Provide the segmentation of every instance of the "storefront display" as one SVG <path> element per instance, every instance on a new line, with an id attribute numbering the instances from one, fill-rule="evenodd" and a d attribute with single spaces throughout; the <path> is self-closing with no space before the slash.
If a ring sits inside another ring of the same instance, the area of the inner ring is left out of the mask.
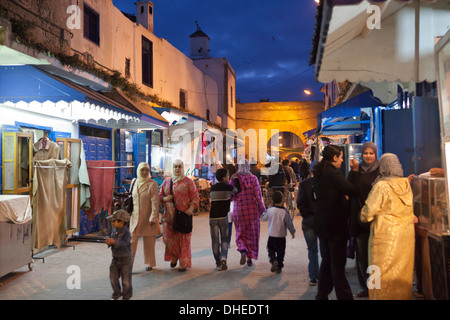
<path id="1" fill-rule="evenodd" d="M 429 173 L 425 173 L 413 178 L 411 183 L 414 197 L 414 211 L 419 220 L 419 225 L 427 230 L 440 231 L 448 229 L 448 221 L 447 210 L 448 206 L 446 193 L 445 178 L 441 177 L 432 177 Z"/>
<path id="2" fill-rule="evenodd" d="M 450 116 L 450 31 L 447 31 L 446 35 L 439 40 L 435 47 L 435 51 L 438 77 L 438 91 L 440 112 L 441 124 L 441 136 L 444 147 L 444 161 L 443 161 L 446 171 L 446 175 L 447 197 L 450 198 L 449 194 L 450 190 L 449 186 L 450 184 Z M 450 212 L 447 210 L 448 217 L 450 217 Z"/>
<path id="3" fill-rule="evenodd" d="M 67 237 L 66 230 L 66 203 L 67 193 L 66 189 L 68 184 L 69 169 L 72 165 L 68 159 L 60 160 L 51 159 L 47 160 L 35 160 L 35 169 L 33 181 L 33 196 L 32 200 L 33 214 L 33 226 L 32 230 L 33 236 L 33 249 L 42 250 L 45 246 L 54 245 L 59 248 L 65 242 Z"/>

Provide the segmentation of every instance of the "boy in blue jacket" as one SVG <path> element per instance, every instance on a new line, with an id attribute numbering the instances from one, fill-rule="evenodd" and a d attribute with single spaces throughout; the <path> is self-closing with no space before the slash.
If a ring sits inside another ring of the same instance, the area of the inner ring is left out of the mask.
<path id="1" fill-rule="evenodd" d="M 112 220 L 113 229 L 110 237 L 106 239 L 106 243 L 111 249 L 113 258 L 110 267 L 110 279 L 113 290 L 112 299 L 117 300 L 121 295 L 123 300 L 129 300 L 132 295 L 132 273 L 131 242 L 131 235 L 127 226 L 131 215 L 126 210 L 118 210 L 107 219 Z M 122 289 L 119 281 L 120 277 L 122 282 Z"/>

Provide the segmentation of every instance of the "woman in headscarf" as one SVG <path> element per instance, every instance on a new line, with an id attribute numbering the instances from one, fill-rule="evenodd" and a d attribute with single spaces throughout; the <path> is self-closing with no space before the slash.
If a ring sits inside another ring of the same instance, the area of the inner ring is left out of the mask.
<path id="1" fill-rule="evenodd" d="M 233 196 L 232 199 L 234 201 L 233 216 L 236 232 L 236 239 L 237 249 L 241 254 L 240 264 L 244 265 L 247 258 L 247 265 L 252 266 L 252 259 L 257 260 L 259 248 L 260 230 L 260 217 L 266 210 L 262 197 L 260 185 L 257 177 L 250 173 L 250 162 L 245 159 L 238 166 L 238 172 L 235 174 L 240 184 L 241 192 Z M 235 184 L 235 179 L 231 179 L 231 183 Z"/>
<path id="2" fill-rule="evenodd" d="M 158 187 L 157 182 L 151 179 L 150 168 L 146 162 L 141 162 L 137 169 L 137 177 L 132 188 L 133 204 L 133 211 L 130 220 L 131 246 L 133 263 L 135 256 L 139 238 L 143 237 L 144 263 L 148 272 L 156 265 L 155 250 L 156 236 L 160 234 L 159 217 L 159 204 Z"/>
<path id="3" fill-rule="evenodd" d="M 403 169 L 396 155 L 391 153 L 385 153 L 380 159 L 379 169 L 380 173 L 361 211 L 361 221 L 366 222 L 371 222 L 369 244 L 369 265 L 375 273 L 369 279 L 369 296 L 371 300 L 409 300 L 412 296 L 412 289 L 414 262 L 414 248 L 415 244 L 414 225 L 413 196 L 408 179 L 403 177 Z"/>
<path id="4" fill-rule="evenodd" d="M 370 191 L 375 180 L 379 174 L 379 163 L 377 155 L 377 146 L 372 142 L 365 142 L 362 147 L 362 160 L 360 165 L 356 159 L 351 160 L 354 165 L 348 176 L 348 180 L 355 186 L 359 194 L 355 197 L 350 197 L 350 235 L 355 241 L 356 263 L 358 280 L 362 290 L 355 294 L 355 297 L 368 297 L 367 281 L 368 277 L 367 269 L 368 267 L 368 242 L 370 231 L 370 223 L 361 223 L 360 216 L 360 212 Z"/>
<path id="5" fill-rule="evenodd" d="M 193 180 L 185 176 L 184 171 L 184 163 L 180 160 L 175 160 L 173 163 L 172 177 L 165 180 L 162 185 L 159 195 L 161 203 L 164 203 L 164 214 L 162 219 L 163 229 L 163 239 L 165 247 L 164 261 L 170 261 L 171 268 L 175 268 L 179 261 L 178 271 L 183 272 L 191 267 L 191 237 L 192 233 L 181 233 L 174 230 L 172 226 L 175 207 L 179 210 L 193 216 L 194 208 L 198 208 L 199 202 L 199 196 L 197 188 Z M 173 184 L 171 193 L 171 181 Z"/>

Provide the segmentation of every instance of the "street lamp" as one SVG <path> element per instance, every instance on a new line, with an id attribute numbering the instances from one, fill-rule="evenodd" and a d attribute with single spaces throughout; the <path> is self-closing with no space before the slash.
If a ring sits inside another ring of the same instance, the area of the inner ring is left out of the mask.
<path id="1" fill-rule="evenodd" d="M 304 92 L 305 94 L 310 95 L 314 95 L 320 98 L 324 98 L 316 94 L 309 90 L 305 89 Z"/>

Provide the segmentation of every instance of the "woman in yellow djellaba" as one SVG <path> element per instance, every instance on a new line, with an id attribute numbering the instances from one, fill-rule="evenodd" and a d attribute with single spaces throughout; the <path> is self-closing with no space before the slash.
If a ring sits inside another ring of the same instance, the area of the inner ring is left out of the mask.
<path id="1" fill-rule="evenodd" d="M 361 211 L 361 222 L 371 222 L 369 244 L 369 268 L 376 271 L 368 281 L 370 300 L 410 300 L 412 296 L 412 288 L 414 264 L 414 248 L 415 244 L 413 202 L 413 196 L 408 179 L 403 177 L 403 169 L 396 155 L 391 153 L 385 153 L 380 159 L 380 173 Z"/>

